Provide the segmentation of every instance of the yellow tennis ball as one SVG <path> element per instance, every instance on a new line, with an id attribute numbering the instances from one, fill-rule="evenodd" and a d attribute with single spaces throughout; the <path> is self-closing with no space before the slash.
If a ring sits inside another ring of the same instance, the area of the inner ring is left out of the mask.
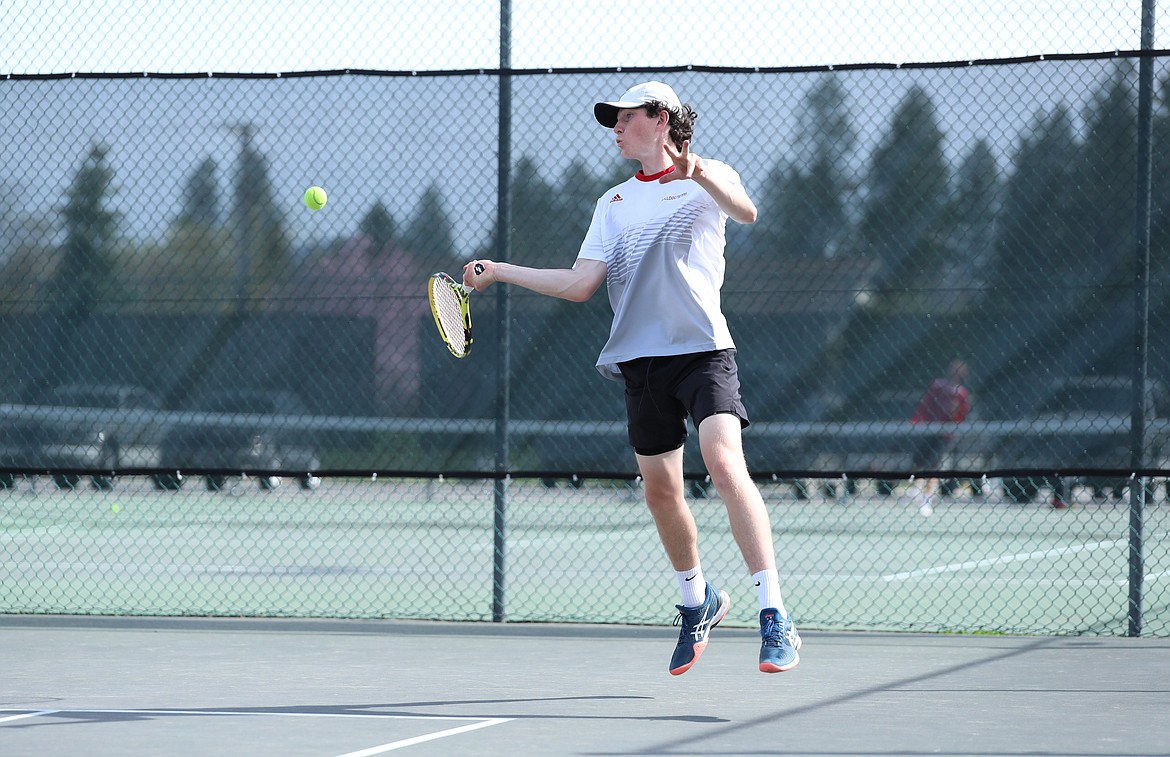
<path id="1" fill-rule="evenodd" d="M 305 191 L 303 199 L 306 206 L 312 210 L 318 210 L 324 207 L 328 199 L 326 191 L 322 188 L 317 186 L 311 186 Z"/>
<path id="2" fill-rule="evenodd" d="M 114 503 L 111 507 L 111 511 L 116 514 L 120 513 L 122 508 L 120 504 Z"/>

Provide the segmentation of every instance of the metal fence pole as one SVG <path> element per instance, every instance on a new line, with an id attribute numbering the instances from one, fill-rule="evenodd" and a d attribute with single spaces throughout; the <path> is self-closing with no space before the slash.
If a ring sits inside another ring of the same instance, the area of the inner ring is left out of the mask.
<path id="1" fill-rule="evenodd" d="M 1135 305 L 1135 346 L 1133 392 L 1133 411 L 1131 417 L 1131 461 L 1135 470 L 1145 467 L 1146 384 L 1148 363 L 1150 232 L 1151 200 L 1152 140 L 1153 59 L 1144 55 L 1139 61 L 1139 88 L 1137 146 Z M 1130 489 L 1128 636 L 1141 636 L 1142 629 L 1143 580 L 1144 566 L 1143 541 L 1146 480 L 1145 476 L 1136 476 Z M 1154 43 L 1154 0 L 1142 0 L 1141 47 L 1143 51 L 1152 51 Z"/>
<path id="2" fill-rule="evenodd" d="M 497 362 L 496 442 L 494 494 L 493 583 L 492 622 L 502 622 L 506 619 L 505 602 L 506 516 L 509 479 L 504 474 L 510 469 L 509 440 L 510 390 L 510 296 L 508 286 L 496 287 L 498 343 L 496 358 Z M 511 218 L 511 130 L 512 82 L 509 70 L 511 66 L 511 0 L 500 0 L 500 48 L 498 161 L 497 260 L 510 260 Z"/>

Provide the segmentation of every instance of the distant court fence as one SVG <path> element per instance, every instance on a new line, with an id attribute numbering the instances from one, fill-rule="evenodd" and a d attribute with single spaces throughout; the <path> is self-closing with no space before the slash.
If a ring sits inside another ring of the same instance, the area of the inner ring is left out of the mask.
<path id="1" fill-rule="evenodd" d="M 543 23 L 529 4 L 502 3 L 492 24 L 450 30 L 476 57 L 473 65 L 368 65 L 369 49 L 328 70 L 181 68 L 103 70 L 84 46 L 52 63 L 46 12 L 31 5 L 0 11 L 0 20 L 26 28 L 24 61 L 0 73 L 0 167 L 8 197 L 0 210 L 0 475 L 7 612 L 311 615 L 657 623 L 662 560 L 638 501 L 636 467 L 625 436 L 622 389 L 593 370 L 611 318 L 604 292 L 585 303 L 566 303 L 499 286 L 475 297 L 473 353 L 454 361 L 436 336 L 423 291 L 427 275 L 482 256 L 549 268 L 572 265 L 597 199 L 630 174 L 591 107 L 650 77 L 667 81 L 699 112 L 694 151 L 735 166 L 761 211 L 756 225 L 730 225 L 723 295 L 752 424 L 744 436 L 749 465 L 768 493 L 799 616 L 817 627 L 1102 634 L 1167 634 L 1166 480 L 1170 478 L 1170 352 L 1156 335 L 1170 331 L 1170 54 L 1156 47 L 1153 3 L 1133 1 L 1064 14 L 1069 37 L 991 49 L 963 36 L 931 56 L 863 59 L 835 45 L 797 65 L 785 57 L 784 33 L 823 21 L 819 5 L 793 5 L 787 22 L 737 4 L 702 6 L 693 23 L 735 40 L 776 32 L 776 44 L 681 60 L 643 48 L 573 66 L 532 25 L 579 25 L 575 3 Z M 913 418 L 927 387 L 957 359 L 967 365 L 971 412 L 960 422 Z M 949 503 L 927 522 L 900 504 L 922 477 L 941 476 Z M 630 598 L 619 607 L 574 593 L 597 561 Z M 686 468 L 696 506 L 716 498 L 691 439 Z M 355 9 L 352 24 L 402 30 L 387 10 Z M 938 9 L 884 21 L 910 30 L 944 22 Z M 314 213 L 299 203 L 309 184 L 327 188 L 330 203 Z M 991 41 L 1005 32 L 968 17 Z M 1012 27 L 1054 27 L 1014 15 Z M 636 25 L 620 14 L 596 24 Z"/>

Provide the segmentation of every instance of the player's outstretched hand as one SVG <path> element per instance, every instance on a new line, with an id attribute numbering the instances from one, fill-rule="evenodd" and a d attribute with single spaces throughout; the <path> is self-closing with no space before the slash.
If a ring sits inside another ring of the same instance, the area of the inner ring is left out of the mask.
<path id="1" fill-rule="evenodd" d="M 668 139 L 664 146 L 666 152 L 674 164 L 675 170 L 666 174 L 659 179 L 660 184 L 678 180 L 695 178 L 695 173 L 702 173 L 702 159 L 696 154 L 691 153 L 689 149 L 689 140 L 684 140 L 681 149 L 676 149 Z"/>

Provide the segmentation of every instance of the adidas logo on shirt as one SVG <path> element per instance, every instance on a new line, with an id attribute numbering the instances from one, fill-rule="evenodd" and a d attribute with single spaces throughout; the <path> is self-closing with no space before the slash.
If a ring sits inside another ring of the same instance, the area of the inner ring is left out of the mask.
<path id="1" fill-rule="evenodd" d="M 619 193 L 615 193 L 610 199 L 610 203 L 622 201 L 623 199 Z"/>

